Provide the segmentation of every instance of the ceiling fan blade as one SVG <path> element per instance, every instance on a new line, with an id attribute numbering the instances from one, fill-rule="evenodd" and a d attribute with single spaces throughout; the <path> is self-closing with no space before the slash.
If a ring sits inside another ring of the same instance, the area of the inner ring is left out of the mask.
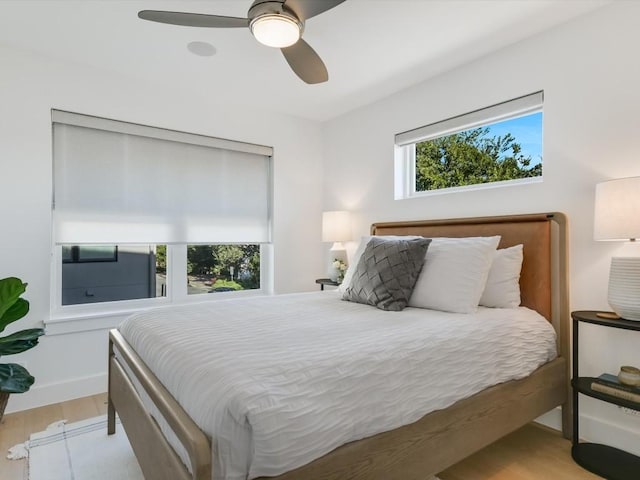
<path id="1" fill-rule="evenodd" d="M 316 84 L 328 81 L 328 73 L 326 67 L 321 59 L 311 46 L 302 39 L 290 47 L 282 48 L 281 50 L 286 60 L 294 72 L 305 82 L 309 84 Z"/>
<path id="2" fill-rule="evenodd" d="M 223 28 L 227 28 L 248 27 L 249 22 L 247 18 L 232 17 L 224 16 L 202 14 L 147 10 L 143 10 L 138 13 L 138 17 L 142 19 L 162 23 L 176 25 L 196 27 Z"/>
<path id="3" fill-rule="evenodd" d="M 293 11 L 300 19 L 305 20 L 322 13 L 344 2 L 346 0 L 285 0 L 284 5 Z"/>

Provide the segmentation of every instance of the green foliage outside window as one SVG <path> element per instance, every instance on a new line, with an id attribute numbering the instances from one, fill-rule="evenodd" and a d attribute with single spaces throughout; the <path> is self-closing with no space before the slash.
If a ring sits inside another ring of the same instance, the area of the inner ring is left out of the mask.
<path id="1" fill-rule="evenodd" d="M 166 245 L 157 245 L 155 255 L 156 253 L 156 273 L 166 274 Z"/>
<path id="2" fill-rule="evenodd" d="M 222 286 L 234 289 L 253 289 L 260 288 L 260 245 L 191 245 L 187 247 L 187 270 L 189 275 L 206 275 L 214 277 L 220 281 L 225 280 L 234 282 L 228 285 L 215 284 L 214 288 Z"/>
<path id="3" fill-rule="evenodd" d="M 534 163 L 530 155 L 523 154 L 521 146 L 512 134 L 490 136 L 490 127 L 481 127 L 426 141 L 416 143 L 416 191 L 423 191 L 533 177 L 542 176 L 542 163 Z"/>

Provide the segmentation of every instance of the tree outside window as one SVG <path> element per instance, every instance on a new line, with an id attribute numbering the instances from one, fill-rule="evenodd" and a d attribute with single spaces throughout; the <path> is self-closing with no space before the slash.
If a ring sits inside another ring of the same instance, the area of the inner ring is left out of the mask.
<path id="1" fill-rule="evenodd" d="M 542 177 L 542 112 L 529 115 L 455 133 L 415 143 L 415 188 L 417 192 L 535 177 Z"/>

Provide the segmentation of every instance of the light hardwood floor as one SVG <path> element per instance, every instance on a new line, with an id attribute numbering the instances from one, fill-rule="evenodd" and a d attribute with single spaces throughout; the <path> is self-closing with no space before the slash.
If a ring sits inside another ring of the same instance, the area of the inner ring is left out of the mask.
<path id="1" fill-rule="evenodd" d="M 26 441 L 31 433 L 42 431 L 51 423 L 63 419 L 73 422 L 106 414 L 106 401 L 107 393 L 78 399 L 6 415 L 0 425 L 0 480 L 28 480 L 27 465 L 26 460 L 10 460 L 6 459 L 7 450 L 14 445 Z"/>
<path id="2" fill-rule="evenodd" d="M 564 439 L 556 432 L 534 424 L 530 424 L 515 432 L 439 474 L 441 480 L 596 480 L 600 478 L 587 472 L 573 462 L 570 455 L 570 442 Z M 6 415 L 0 427 L 0 480 L 28 480 L 26 461 L 11 461 L 6 459 L 6 452 L 10 447 L 27 439 L 29 434 L 43 430 L 51 423 L 61 419 L 66 419 L 71 422 L 106 414 L 106 394 L 102 394 Z"/>

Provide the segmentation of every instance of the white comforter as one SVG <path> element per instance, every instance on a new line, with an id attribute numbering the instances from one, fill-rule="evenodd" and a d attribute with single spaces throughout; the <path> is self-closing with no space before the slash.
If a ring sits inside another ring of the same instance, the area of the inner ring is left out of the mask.
<path id="1" fill-rule="evenodd" d="M 530 309 L 480 309 L 477 314 L 456 314 L 413 308 L 398 312 L 385 312 L 369 306 L 341 301 L 335 292 L 308 293 L 217 301 L 159 309 L 133 315 L 120 326 L 120 331 L 197 424 L 212 440 L 216 479 L 236 480 L 277 475 L 305 464 L 343 444 L 416 421 L 430 411 L 442 409 L 489 386 L 526 376 L 556 356 L 555 332 L 547 321 Z"/>

